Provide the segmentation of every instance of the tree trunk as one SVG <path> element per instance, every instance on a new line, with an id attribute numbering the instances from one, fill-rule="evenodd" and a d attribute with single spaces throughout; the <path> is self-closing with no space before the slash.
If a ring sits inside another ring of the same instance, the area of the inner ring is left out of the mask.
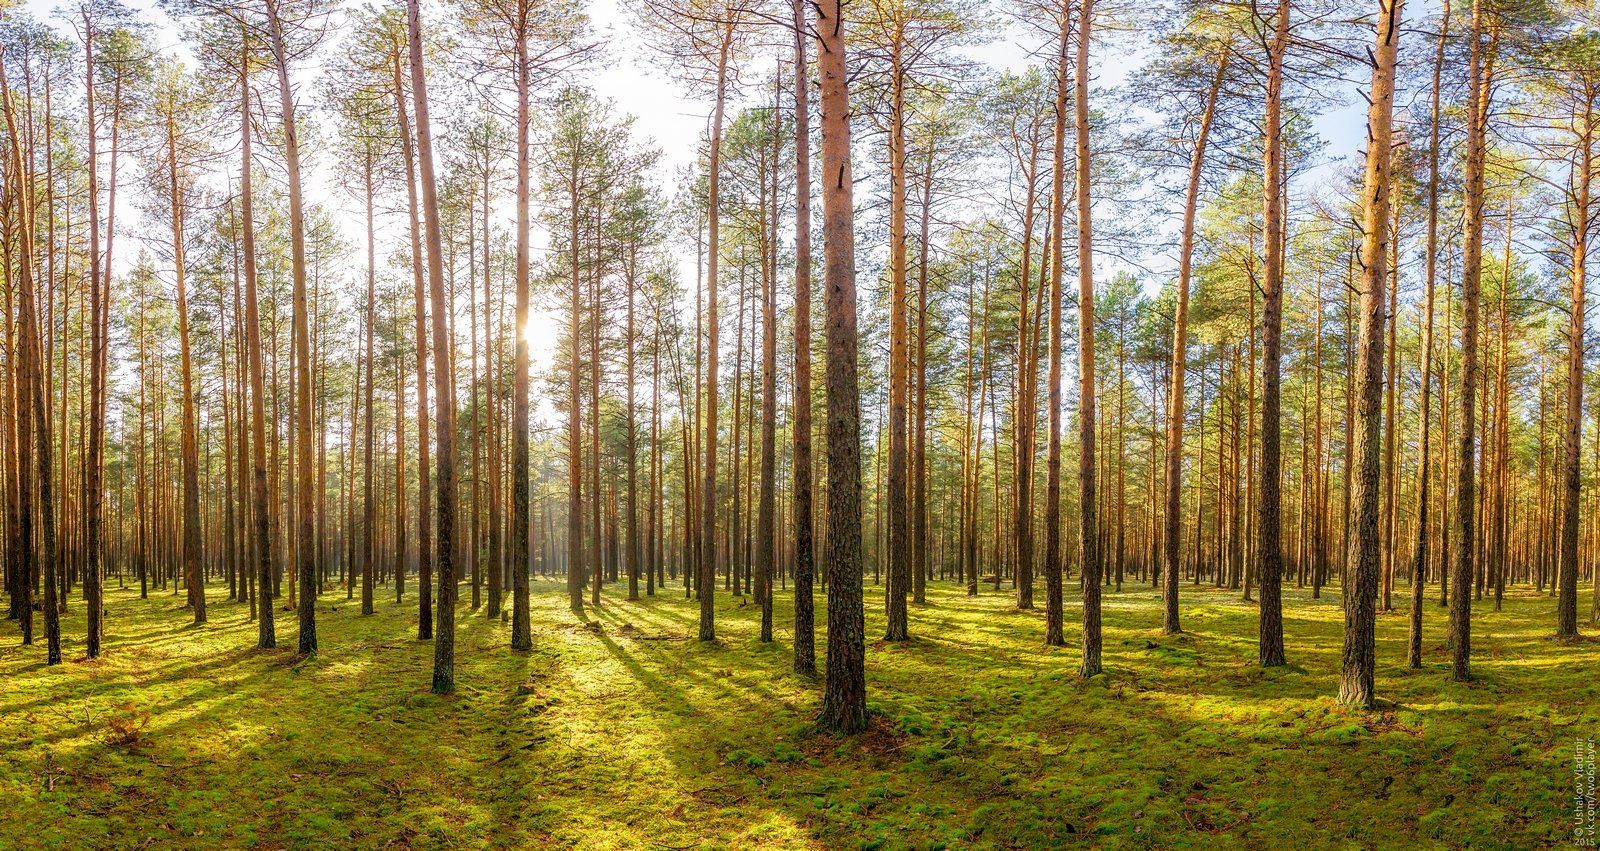
<path id="1" fill-rule="evenodd" d="M 373 204 L 373 153 L 369 146 L 364 165 L 364 186 L 366 198 L 367 252 L 368 268 L 366 318 L 365 361 L 367 365 L 367 380 L 364 389 L 365 401 L 364 466 L 362 556 L 362 594 L 361 609 L 363 614 L 372 614 L 374 610 L 374 573 L 375 569 L 374 528 L 376 520 L 375 505 L 373 444 L 375 435 L 373 366 L 376 317 L 376 267 Z M 403 562 L 397 560 L 396 572 L 403 570 Z"/>
<path id="2" fill-rule="evenodd" d="M 714 604 L 716 557 L 716 485 L 718 418 L 718 281 L 721 145 L 729 61 L 734 31 L 733 21 L 723 22 L 716 73 L 716 92 L 709 143 L 708 162 L 706 289 L 707 354 L 705 376 L 704 478 L 701 482 L 701 527 L 699 577 L 699 641 L 715 641 Z"/>
<path id="3" fill-rule="evenodd" d="M 89 433 L 85 450 L 82 508 L 84 515 L 84 591 L 87 613 L 86 655 L 90 658 L 100 657 L 104 630 L 104 607 L 102 583 L 103 467 L 106 392 L 107 316 L 109 312 L 109 263 L 102 260 L 110 255 L 108 229 L 106 249 L 102 255 L 100 237 L 97 122 L 95 82 L 96 78 L 94 47 L 95 25 L 86 6 L 82 12 L 85 55 L 87 156 L 90 264 L 90 314 L 88 318 L 91 328 Z"/>
<path id="4" fill-rule="evenodd" d="M 414 311 L 415 367 L 417 386 L 417 439 L 418 501 L 417 514 L 419 602 L 418 640 L 429 640 L 434 636 L 433 597 L 433 524 L 430 487 L 432 475 L 430 462 L 427 365 L 428 355 L 427 313 L 424 281 L 422 233 L 412 135 L 401 67 L 401 52 L 405 45 L 396 43 L 391 54 L 392 71 L 403 163 L 406 179 Z"/>
<path id="5" fill-rule="evenodd" d="M 1375 703 L 1375 611 L 1381 552 L 1379 521 L 1381 422 L 1382 409 L 1386 270 L 1391 176 L 1391 144 L 1395 70 L 1402 20 L 1402 0 L 1380 0 L 1371 86 L 1364 191 L 1360 336 L 1355 374 L 1361 383 L 1352 457 L 1354 461 L 1353 534 L 1348 553 L 1353 585 L 1346 589 L 1345 623 L 1340 694 L 1340 701 L 1371 709 Z"/>
<path id="6" fill-rule="evenodd" d="M 1097 511 L 1095 343 L 1095 327 L 1089 121 L 1089 51 L 1093 21 L 1093 0 L 1080 0 L 1074 100 L 1075 107 L 1078 268 L 1079 379 L 1080 395 L 1079 420 L 1079 551 L 1084 600 L 1081 673 L 1086 679 L 1102 671 L 1101 598 L 1102 574 L 1101 543 Z M 1051 416 L 1059 418 L 1059 398 L 1052 399 Z M 1055 335 L 1060 336 L 1060 319 L 1054 315 Z M 1061 265 L 1064 257 L 1058 249 L 1056 264 Z M 1052 367 L 1058 374 L 1059 364 Z"/>
<path id="7" fill-rule="evenodd" d="M 1422 614 L 1425 578 L 1428 574 L 1429 556 L 1428 538 L 1431 502 L 1430 449 L 1432 432 L 1430 418 L 1436 285 L 1439 207 L 1439 125 L 1441 118 L 1441 82 L 1449 30 L 1450 0 L 1443 0 L 1433 68 L 1428 157 L 1429 167 L 1423 320 L 1420 359 L 1419 435 L 1416 510 L 1416 533 L 1410 574 L 1412 582 L 1408 640 L 1408 667 L 1418 670 L 1422 665 Z"/>
<path id="8" fill-rule="evenodd" d="M 1064 13 L 1059 22 L 1053 128 L 1052 191 L 1050 211 L 1050 246 L 1053 257 L 1049 270 L 1048 321 L 1046 490 L 1044 511 L 1045 549 L 1043 568 L 1046 580 L 1045 645 L 1063 647 L 1063 590 L 1060 504 L 1061 454 L 1061 415 L 1062 305 L 1064 229 L 1066 182 L 1065 157 L 1068 87 L 1068 52 L 1072 29 L 1072 16 Z M 1080 417 L 1093 408 L 1093 392 L 1091 387 L 1087 409 L 1080 409 Z"/>
<path id="9" fill-rule="evenodd" d="M 1577 605 L 1578 543 L 1580 514 L 1582 411 L 1584 352 L 1584 314 L 1586 279 L 1587 246 L 1590 230 L 1590 204 L 1593 158 L 1593 121 L 1583 120 L 1583 131 L 1579 141 L 1574 193 L 1570 274 L 1570 301 L 1567 362 L 1566 417 L 1564 424 L 1561 496 L 1560 560 L 1557 611 L 1557 636 L 1565 638 L 1577 637 Z M 1593 115 L 1595 92 L 1589 90 L 1584 104 L 1589 115 Z M 1600 602 L 1600 569 L 1594 569 L 1596 602 Z"/>
<path id="10" fill-rule="evenodd" d="M 806 44 L 809 34 L 805 0 L 794 0 L 792 7 L 794 26 L 794 67 L 795 219 L 793 424 L 794 602 L 794 671 L 810 675 L 815 671 L 813 582 L 815 567 L 813 532 L 811 369 L 811 256 L 809 71 Z"/>
<path id="11" fill-rule="evenodd" d="M 864 616 L 862 601 L 860 421 L 860 400 L 857 367 L 857 331 L 853 211 L 846 42 L 840 0 L 822 0 L 816 6 L 822 140 L 826 365 L 828 478 L 824 560 L 829 591 L 826 683 L 819 722 L 824 728 L 841 733 L 857 733 L 866 727 Z"/>
<path id="12" fill-rule="evenodd" d="M 1452 678 L 1457 681 L 1470 681 L 1470 613 L 1476 551 L 1475 459 L 1478 362 L 1479 307 L 1482 264 L 1485 141 L 1487 126 L 1490 62 L 1483 39 L 1482 0 L 1474 0 L 1469 36 L 1467 126 L 1464 201 L 1462 364 L 1459 394 L 1461 409 L 1457 455 L 1457 490 L 1454 580 L 1456 592 L 1451 599 L 1450 641 L 1452 648 Z"/>
<path id="13" fill-rule="evenodd" d="M 1263 225 L 1265 232 L 1263 251 L 1261 487 L 1255 543 L 1260 585 L 1259 660 L 1264 667 L 1284 665 L 1281 583 L 1282 578 L 1280 417 L 1281 391 L 1280 387 L 1284 226 L 1282 187 L 1283 171 L 1283 148 L 1281 118 L 1281 98 L 1284 56 L 1288 46 L 1290 2 L 1280 0 L 1276 12 L 1274 36 L 1270 47 L 1265 112 L 1265 151 Z"/>
<path id="14" fill-rule="evenodd" d="M 52 484 L 52 436 L 44 377 L 48 369 L 36 305 L 34 255 L 35 216 L 29 175 L 24 172 L 14 104 L 4 69 L 0 67 L 0 89 L 10 144 L 11 187 L 7 197 L 16 212 L 18 255 L 16 260 L 20 340 L 13 352 L 15 399 L 17 457 L 16 468 L 19 498 L 17 524 L 9 526 L 18 532 L 25 597 L 31 610 L 32 583 L 35 575 L 33 492 L 37 490 L 40 533 L 37 560 L 42 566 L 42 607 L 47 646 L 47 665 L 62 662 L 54 492 Z"/>
<path id="15" fill-rule="evenodd" d="M 243 261 L 245 298 L 245 347 L 247 352 L 251 397 L 252 510 L 254 514 L 255 552 L 257 563 L 257 585 L 258 647 L 268 649 L 276 646 L 273 600 L 274 553 L 272 543 L 270 513 L 273 496 L 269 488 L 266 449 L 266 390 L 259 316 L 252 182 L 251 121 L 249 81 L 250 51 L 249 38 L 246 34 L 240 59 L 241 125 L 241 181 L 240 186 L 241 256 Z"/>
<path id="16" fill-rule="evenodd" d="M 1167 634 L 1181 633 L 1178 608 L 1178 580 L 1181 566 L 1182 516 L 1181 501 L 1183 436 L 1185 420 L 1185 378 L 1187 361 L 1188 310 L 1197 212 L 1207 146 L 1221 87 L 1231 55 L 1231 45 L 1225 44 L 1222 48 L 1202 112 L 1190 162 L 1182 226 L 1168 395 L 1168 408 L 1166 425 L 1163 559 L 1163 631 Z"/>
<path id="17" fill-rule="evenodd" d="M 903 32 L 891 48 L 888 154 L 890 178 L 889 195 L 889 353 L 888 468 L 885 501 L 887 513 L 887 641 L 898 641 L 908 639 L 907 596 L 909 581 L 908 450 L 907 417 L 908 375 L 906 235 L 906 155 L 905 151 L 906 75 L 900 52 L 903 45 Z"/>
<path id="18" fill-rule="evenodd" d="M 293 318 L 292 326 L 296 373 L 295 380 L 295 432 L 296 467 L 300 479 L 295 489 L 298 504 L 296 512 L 297 530 L 296 568 L 299 579 L 299 651 L 303 656 L 317 653 L 315 598 L 318 591 L 314 503 L 316 477 L 313 471 L 312 434 L 312 364 L 306 270 L 305 228 L 302 198 L 298 140 L 292 92 L 289 79 L 287 48 L 284 44 L 277 0 L 267 0 L 269 29 L 277 73 L 289 192 Z"/>
<path id="19" fill-rule="evenodd" d="M 454 692 L 455 647 L 454 612 L 457 593 L 457 582 L 454 568 L 456 541 L 455 517 L 457 497 L 455 450 L 455 409 L 451 359 L 452 353 L 446 319 L 449 306 L 445 296 L 442 257 L 442 236 L 434 169 L 429 110 L 423 62 L 422 26 L 418 0 L 407 0 L 409 65 L 416 119 L 416 135 L 431 305 L 435 391 L 437 498 L 438 633 L 435 642 L 433 692 L 442 694 Z"/>

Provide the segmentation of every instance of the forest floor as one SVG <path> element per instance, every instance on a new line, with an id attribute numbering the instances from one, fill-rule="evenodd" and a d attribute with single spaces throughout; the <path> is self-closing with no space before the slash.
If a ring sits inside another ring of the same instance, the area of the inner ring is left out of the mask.
<path id="1" fill-rule="evenodd" d="M 1183 586 L 1183 635 L 1161 635 L 1159 597 L 1146 587 L 1106 595 L 1105 676 L 1077 680 L 1076 599 L 1069 599 L 1068 648 L 1042 646 L 1043 612 L 1016 612 L 1011 594 L 985 588 L 975 600 L 940 583 L 912 613 L 910 642 L 868 645 L 869 732 L 841 740 L 813 730 L 822 682 L 790 673 L 790 595 L 778 594 L 777 644 L 757 642 L 758 609 L 719 591 L 717 643 L 693 641 L 696 610 L 675 584 L 657 598 L 628 603 L 610 586 L 602 608 L 575 619 L 557 582 L 535 582 L 532 652 L 508 651 L 509 625 L 460 610 L 456 696 L 429 694 L 432 643 L 415 641 L 415 597 L 396 605 L 390 589 L 367 618 L 338 591 L 318 601 L 320 655 L 296 658 L 292 613 L 279 613 L 280 650 L 255 650 L 255 626 L 213 586 L 209 625 L 192 627 L 178 597 L 111 592 L 106 656 L 83 659 L 81 603 L 65 618 L 67 664 L 47 669 L 42 646 L 20 648 L 16 623 L 0 624 L 0 848 L 658 848 L 811 848 L 1216 847 L 1239 848 L 1410 847 L 1538 848 L 1571 841 L 1575 748 L 1600 736 L 1600 643 L 1553 641 L 1553 601 L 1524 592 L 1474 606 L 1474 683 L 1449 682 L 1443 609 L 1428 601 L 1425 668 L 1406 670 L 1404 609 L 1378 616 L 1378 712 L 1353 711 L 1335 703 L 1343 624 L 1337 595 L 1286 590 L 1287 668 L 1257 667 L 1255 610 L 1234 592 Z M 868 637 L 882 635 L 882 589 L 868 587 Z"/>

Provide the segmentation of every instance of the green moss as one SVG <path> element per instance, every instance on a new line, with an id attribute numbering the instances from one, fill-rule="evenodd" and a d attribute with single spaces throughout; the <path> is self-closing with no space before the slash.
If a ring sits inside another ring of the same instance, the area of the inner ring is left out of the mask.
<path id="1" fill-rule="evenodd" d="M 1475 614 L 1475 684 L 1449 683 L 1441 610 L 1427 609 L 1424 669 L 1405 668 L 1405 617 L 1378 619 L 1378 686 L 1385 708 L 1367 714 L 1335 703 L 1342 623 L 1338 597 L 1286 592 L 1287 668 L 1263 671 L 1255 663 L 1255 609 L 1227 592 L 1185 586 L 1185 635 L 1161 636 L 1159 596 L 1144 589 L 1106 595 L 1106 675 L 1078 680 L 1075 623 L 1068 621 L 1068 648 L 1044 647 L 1042 614 L 1016 611 L 1008 594 L 970 598 L 936 584 L 912 615 L 913 641 L 868 647 L 872 730 L 841 740 L 813 728 L 822 680 L 790 673 L 788 595 L 778 595 L 777 645 L 757 642 L 758 609 L 719 595 L 717 644 L 693 641 L 696 607 L 675 590 L 633 604 L 612 596 L 577 622 L 557 583 L 534 583 L 535 649 L 510 653 L 508 625 L 461 610 L 457 695 L 430 695 L 431 643 L 415 641 L 415 602 L 382 602 L 371 617 L 332 592 L 319 607 L 320 657 L 297 661 L 290 650 L 259 651 L 244 607 L 213 600 L 210 625 L 192 629 L 174 597 L 111 593 L 107 657 L 83 661 L 81 603 L 65 619 L 67 665 L 46 669 L 41 648 L 19 648 L 15 623 L 0 625 L 0 847 L 84 848 L 106 844 L 158 848 L 259 847 L 910 848 L 1108 847 L 1551 846 L 1565 836 L 1573 732 L 1599 729 L 1592 644 L 1551 642 L 1549 599 L 1512 593 L 1503 611 Z M 868 636 L 882 633 L 880 592 L 869 588 Z M 293 647 L 293 616 L 279 613 L 282 644 Z"/>

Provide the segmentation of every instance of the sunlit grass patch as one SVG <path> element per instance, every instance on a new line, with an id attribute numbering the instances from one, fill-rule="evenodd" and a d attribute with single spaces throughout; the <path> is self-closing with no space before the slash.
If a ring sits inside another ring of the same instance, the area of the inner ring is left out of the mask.
<path id="1" fill-rule="evenodd" d="M 534 583 L 535 649 L 512 654 L 507 624 L 461 609 L 457 695 L 428 693 L 432 643 L 415 641 L 415 602 L 382 600 L 371 617 L 333 591 L 318 609 L 321 654 L 312 659 L 258 649 L 245 608 L 213 599 L 210 624 L 193 628 L 174 597 L 113 593 L 106 658 L 82 661 L 80 603 L 66 617 L 68 664 L 45 668 L 41 648 L 19 648 L 15 624 L 0 625 L 0 847 L 336 847 L 830 848 L 1107 847 L 1546 846 L 1562 840 L 1569 815 L 1573 739 L 1600 730 L 1595 642 L 1555 643 L 1551 600 L 1519 592 L 1475 619 L 1475 683 L 1449 683 L 1443 609 L 1427 603 L 1424 669 L 1406 669 L 1404 614 L 1378 618 L 1380 710 L 1363 713 L 1335 702 L 1342 622 L 1337 591 L 1286 590 L 1287 667 L 1263 670 L 1255 664 L 1256 608 L 1229 591 L 1183 586 L 1185 634 L 1161 635 L 1159 593 L 1134 585 L 1106 597 L 1105 676 L 1077 679 L 1076 588 L 1070 583 L 1068 648 L 1043 646 L 1043 612 L 1016 612 L 1010 594 L 930 587 L 930 606 L 912 608 L 913 641 L 882 644 L 881 590 L 868 588 L 869 732 L 840 740 L 812 727 L 822 681 L 791 673 L 789 595 L 779 594 L 775 645 L 757 642 L 758 608 L 719 591 L 717 643 L 695 641 L 697 609 L 676 586 L 633 604 L 612 596 L 578 620 L 557 583 Z M 293 648 L 293 615 L 279 613 L 280 641 Z"/>

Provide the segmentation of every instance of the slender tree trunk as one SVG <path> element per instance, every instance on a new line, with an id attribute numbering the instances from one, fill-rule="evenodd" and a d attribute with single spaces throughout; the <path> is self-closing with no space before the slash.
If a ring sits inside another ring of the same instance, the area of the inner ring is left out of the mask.
<path id="1" fill-rule="evenodd" d="M 35 230 L 31 177 L 24 170 L 14 104 L 4 69 L 0 67 L 0 90 L 10 144 L 10 203 L 16 210 L 17 280 L 20 339 L 13 351 L 13 383 L 15 394 L 17 460 L 16 469 L 20 499 L 16 526 L 11 527 L 18 532 L 25 597 L 30 608 L 35 559 L 42 567 L 42 607 L 47 646 L 47 665 L 62 662 L 54 492 L 52 482 L 52 429 L 50 423 L 45 376 L 48 369 L 36 305 Z M 33 531 L 35 523 L 31 501 L 36 489 L 38 500 L 39 549 L 36 555 Z"/>
<path id="2" fill-rule="evenodd" d="M 391 58 L 399 135 L 406 178 L 414 309 L 415 367 L 417 386 L 417 441 L 418 501 L 417 514 L 419 602 L 418 640 L 428 640 L 434 637 L 433 590 L 432 582 L 434 555 L 433 542 L 434 534 L 431 504 L 430 481 L 433 476 L 430 463 L 427 362 L 428 358 L 428 339 L 423 260 L 422 229 L 412 135 L 401 67 L 401 53 L 405 45 L 396 43 Z"/>
<path id="3" fill-rule="evenodd" d="M 567 586 L 570 608 L 575 612 L 582 611 L 584 581 L 582 475 L 583 468 L 581 370 L 581 350 L 583 303 L 580 278 L 579 229 L 580 221 L 578 159 L 575 152 L 568 173 L 568 250 L 570 266 L 569 356 L 568 385 L 568 447 Z"/>
<path id="4" fill-rule="evenodd" d="M 315 598 L 317 593 L 317 569 L 314 503 L 315 494 L 312 447 L 312 360 L 310 342 L 305 237 L 298 140 L 292 91 L 290 87 L 287 49 L 284 43 L 277 0 L 267 0 L 268 22 L 277 74 L 289 191 L 293 317 L 293 341 L 295 358 L 296 468 L 301 478 L 295 489 L 298 504 L 296 512 L 297 529 L 296 568 L 299 579 L 299 652 L 303 655 L 316 654 Z"/>
<path id="5" fill-rule="evenodd" d="M 1563 433 L 1559 583 L 1557 609 L 1557 635 L 1566 638 L 1577 637 L 1577 604 L 1578 546 L 1582 473 L 1581 467 L 1582 405 L 1584 358 L 1584 321 L 1587 245 L 1591 229 L 1590 202 L 1594 152 L 1593 127 L 1595 92 L 1589 89 L 1584 100 L 1588 117 L 1578 119 L 1583 129 L 1578 143 L 1574 202 L 1571 206 L 1573 221 L 1570 272 L 1570 300 L 1567 363 L 1566 412 Z M 1596 599 L 1600 603 L 1600 568 L 1593 568 Z"/>
<path id="6" fill-rule="evenodd" d="M 492 283 L 491 244 L 489 224 L 490 204 L 489 188 L 490 166 L 486 159 L 481 179 L 482 206 L 480 211 L 483 235 L 482 251 L 484 294 L 484 337 L 488 352 L 485 357 L 488 452 L 487 543 L 488 578 L 488 603 L 486 615 L 491 621 L 502 618 L 503 598 L 506 574 L 503 549 L 503 529 L 502 432 L 504 420 L 502 415 L 500 382 L 504 369 L 503 348 L 495 332 L 504 325 L 504 298 L 496 305 Z M 516 325 L 513 336 L 524 336 L 523 325 Z"/>
<path id="7" fill-rule="evenodd" d="M 1095 344 L 1095 323 L 1093 267 L 1093 247 L 1089 120 L 1089 51 L 1093 21 L 1094 0 L 1080 0 L 1075 80 L 1076 183 L 1077 197 L 1079 368 L 1079 548 L 1084 600 L 1081 676 L 1090 678 L 1102 672 L 1101 598 L 1102 574 L 1101 542 L 1097 510 Z M 1059 399 L 1052 399 L 1051 416 L 1059 418 Z M 1060 320 L 1054 316 L 1055 336 L 1060 334 Z M 1064 257 L 1058 249 L 1056 262 L 1059 267 Z M 1051 366 L 1059 373 L 1059 363 Z"/>
<path id="8" fill-rule="evenodd" d="M 1044 509 L 1045 549 L 1043 568 L 1046 580 L 1046 646 L 1063 646 L 1063 577 L 1060 505 L 1061 475 L 1061 418 L 1062 302 L 1066 181 L 1065 158 L 1068 88 L 1068 54 L 1073 22 L 1071 16 L 1064 13 L 1059 22 L 1053 129 L 1052 191 L 1050 211 L 1050 245 L 1053 258 L 1049 268 L 1048 320 L 1046 492 Z M 1086 409 L 1080 409 L 1080 418 L 1093 409 L 1093 392 L 1091 387 Z M 1090 591 L 1085 587 L 1085 602 Z"/>
<path id="9" fill-rule="evenodd" d="M 762 276 L 762 369 L 759 490 L 754 562 L 755 593 L 761 609 L 760 641 L 772 642 L 772 593 L 773 575 L 779 564 L 778 558 L 776 488 L 776 396 L 777 392 L 776 293 L 775 266 L 767 267 Z M 773 122 L 773 133 L 778 133 L 778 122 Z M 776 154 L 773 161 L 774 171 L 778 166 Z"/>
<path id="10" fill-rule="evenodd" d="M 716 72 L 716 93 L 709 144 L 707 182 L 707 219 L 706 294 L 707 352 L 705 376 L 704 476 L 702 483 L 700 558 L 698 584 L 700 590 L 699 641 L 715 641 L 714 604 L 716 557 L 716 485 L 718 418 L 718 283 L 721 145 L 729 61 L 734 31 L 734 21 L 728 20 L 723 25 Z"/>
<path id="11" fill-rule="evenodd" d="M 100 656 L 104 630 L 104 618 L 102 550 L 103 453 L 105 422 L 106 377 L 104 368 L 108 343 L 105 317 L 109 311 L 108 263 L 110 235 L 108 227 L 106 250 L 102 256 L 99 202 L 97 112 L 95 92 L 96 69 L 94 41 L 96 32 L 89 8 L 83 9 L 83 33 L 85 52 L 86 112 L 90 272 L 89 276 L 91 341 L 89 433 L 85 453 L 82 507 L 84 515 L 84 594 L 87 604 L 86 655 L 92 659 Z"/>
<path id="12" fill-rule="evenodd" d="M 627 289 L 626 305 L 625 374 L 625 417 L 627 510 L 625 556 L 627 560 L 628 600 L 637 600 L 639 596 L 640 544 L 638 522 L 637 463 L 637 436 L 635 394 L 636 329 L 635 316 L 635 299 L 637 286 L 635 249 L 630 248 L 625 285 Z"/>
<path id="13" fill-rule="evenodd" d="M 250 45 L 246 34 L 240 60 L 241 126 L 241 182 L 240 186 L 241 256 L 243 261 L 245 298 L 245 346 L 248 356 L 251 403 L 252 510 L 254 514 L 255 552 L 257 563 L 257 584 L 258 648 L 267 649 L 276 647 L 273 600 L 274 551 L 271 533 L 270 512 L 273 497 L 269 489 L 266 448 L 266 390 L 259 316 L 252 181 L 251 122 L 249 81 Z"/>
<path id="14" fill-rule="evenodd" d="M 204 584 L 201 572 L 201 539 L 199 495 L 197 424 L 194 400 L 184 246 L 185 187 L 180 182 L 177 144 L 176 105 L 168 102 L 163 120 L 168 167 L 169 214 L 171 219 L 180 349 L 180 374 L 182 399 L 181 446 L 183 473 L 183 554 L 188 602 L 195 624 L 206 623 Z"/>
<path id="15" fill-rule="evenodd" d="M 1430 450 L 1432 432 L 1430 418 L 1437 265 L 1439 207 L 1439 125 L 1441 118 L 1441 82 L 1449 30 L 1450 0 L 1443 0 L 1433 69 L 1428 157 L 1429 167 L 1423 320 L 1421 347 L 1417 486 L 1416 509 L 1416 532 L 1411 568 L 1411 606 L 1409 614 L 1408 666 L 1415 670 L 1422 666 L 1422 614 L 1425 578 L 1429 572 L 1429 523 L 1431 503 Z"/>
<path id="16" fill-rule="evenodd" d="M 1185 418 L 1185 380 L 1187 359 L 1188 312 L 1196 220 L 1207 146 L 1221 88 L 1231 56 L 1231 45 L 1223 44 L 1200 120 L 1191 156 L 1183 217 L 1169 381 L 1165 457 L 1163 590 L 1164 633 L 1171 634 L 1181 633 L 1178 606 L 1178 580 L 1181 567 L 1182 517 L 1181 500 L 1183 437 Z"/>
<path id="17" fill-rule="evenodd" d="M 1265 114 L 1265 152 L 1263 225 L 1265 230 L 1263 253 L 1261 491 L 1255 543 L 1260 582 L 1259 656 L 1262 666 L 1284 665 L 1281 582 L 1282 578 L 1280 416 L 1280 394 L 1284 225 L 1282 192 L 1283 152 L 1281 117 L 1281 97 L 1284 55 L 1288 47 L 1290 2 L 1280 0 L 1276 12 L 1274 36 L 1270 47 Z"/>
<path id="18" fill-rule="evenodd" d="M 885 506 L 888 514 L 887 567 L 887 641 L 899 641 L 908 638 L 907 595 L 909 582 L 908 449 L 907 418 L 908 375 L 906 235 L 905 71 L 900 53 L 904 35 L 895 38 L 891 52 L 888 151 L 890 176 L 889 201 L 889 354 L 888 467 Z"/>
<path id="19" fill-rule="evenodd" d="M 437 509 L 438 633 L 435 642 L 433 692 L 452 693 L 455 687 L 455 607 L 457 591 L 455 568 L 457 494 L 455 450 L 455 410 L 450 338 L 446 322 L 449 306 L 445 296 L 440 215 L 435 180 L 429 109 L 423 61 L 422 26 L 418 0 L 408 0 L 407 9 L 410 76 L 416 119 L 416 136 L 431 306 L 435 389 Z"/>
<path id="20" fill-rule="evenodd" d="M 794 668 L 797 673 L 809 675 L 815 672 L 813 581 L 815 572 L 812 473 L 811 347 L 811 256 L 809 67 L 806 44 L 810 34 L 805 0 L 793 0 L 795 85 L 794 90 L 795 192 L 795 274 L 793 408 L 793 482 L 795 601 Z"/>
<path id="21" fill-rule="evenodd" d="M 1461 412 L 1457 462 L 1457 490 L 1454 581 L 1456 592 L 1451 599 L 1450 639 L 1452 648 L 1452 678 L 1457 681 L 1470 681 L 1470 611 L 1476 551 L 1475 459 L 1478 364 L 1479 307 L 1482 264 L 1485 138 L 1487 131 L 1490 61 L 1483 41 L 1482 0 L 1474 0 L 1469 36 L 1467 126 L 1464 198 L 1462 367 L 1459 394 Z"/>
<path id="22" fill-rule="evenodd" d="M 368 268 L 366 317 L 365 360 L 367 367 L 367 380 L 364 389 L 365 398 L 362 557 L 362 614 L 374 613 L 374 573 L 375 569 L 374 528 L 376 522 L 373 447 L 375 434 L 373 365 L 376 318 L 376 266 L 373 203 L 373 151 L 368 147 L 363 171 L 366 207 L 366 235 Z M 403 562 L 396 560 L 396 573 L 403 572 Z M 353 575 L 349 584 L 353 585 Z"/>

